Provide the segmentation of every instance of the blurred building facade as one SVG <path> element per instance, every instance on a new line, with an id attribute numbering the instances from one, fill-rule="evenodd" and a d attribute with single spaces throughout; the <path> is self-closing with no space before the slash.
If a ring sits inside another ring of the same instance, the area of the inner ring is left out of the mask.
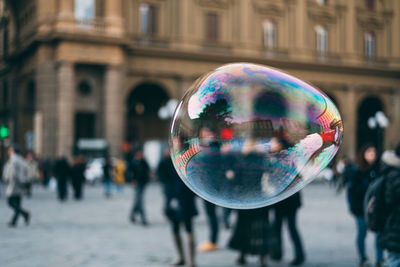
<path id="1" fill-rule="evenodd" d="M 342 153 L 354 158 L 358 147 L 365 142 L 382 142 L 386 149 L 399 142 L 400 122 L 400 1 L 390 0 L 149 0 L 0 0 L 0 122 L 11 129 L 10 141 L 18 143 L 44 157 L 53 157 L 60 153 L 71 155 L 76 142 L 82 138 L 102 138 L 107 140 L 112 155 L 118 155 L 123 141 L 142 143 L 149 139 L 167 139 L 169 122 L 158 115 L 160 109 L 170 99 L 180 99 L 192 82 L 203 73 L 229 62 L 253 62 L 277 67 L 317 86 L 334 100 L 342 114 L 345 132 Z M 386 129 L 369 129 L 366 121 L 378 111 L 383 111 L 391 122 Z"/>

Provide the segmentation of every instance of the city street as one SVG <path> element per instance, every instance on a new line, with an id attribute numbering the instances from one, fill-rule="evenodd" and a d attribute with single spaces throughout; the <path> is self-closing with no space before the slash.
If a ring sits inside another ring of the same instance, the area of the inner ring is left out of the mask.
<path id="1" fill-rule="evenodd" d="M 111 199 L 106 199 L 100 186 L 86 186 L 85 191 L 85 198 L 79 202 L 69 199 L 64 203 L 58 203 L 55 192 L 35 187 L 32 199 L 24 199 L 23 206 L 32 212 L 31 226 L 25 226 L 21 217 L 17 228 L 8 228 L 7 223 L 11 216 L 11 210 L 7 207 L 3 187 L 0 199 L 0 267 L 54 267 L 87 267 L 163 266 L 167 266 L 174 259 L 175 253 L 168 224 L 161 212 L 163 197 L 158 183 L 152 183 L 146 192 L 146 204 L 150 226 L 144 227 L 140 224 L 133 225 L 128 220 L 132 196 L 132 189 L 126 186 L 122 194 L 114 194 Z M 308 260 L 304 266 L 358 266 L 355 248 L 355 224 L 347 209 L 344 192 L 338 195 L 326 183 L 314 183 L 303 189 L 303 206 L 299 213 L 298 225 L 302 235 Z M 198 266 L 235 266 L 236 252 L 227 249 L 226 245 L 231 232 L 224 229 L 221 224 L 220 239 L 221 250 L 208 253 L 198 253 L 197 260 Z M 207 238 L 208 232 L 201 201 L 198 200 L 200 215 L 196 221 L 196 238 L 198 244 Z M 279 264 L 268 260 L 268 266 L 287 266 L 292 258 L 292 248 L 285 228 L 285 253 L 283 261 Z M 372 235 L 370 233 L 367 241 L 370 260 L 374 260 Z M 258 258 L 249 256 L 247 266 L 257 266 Z"/>

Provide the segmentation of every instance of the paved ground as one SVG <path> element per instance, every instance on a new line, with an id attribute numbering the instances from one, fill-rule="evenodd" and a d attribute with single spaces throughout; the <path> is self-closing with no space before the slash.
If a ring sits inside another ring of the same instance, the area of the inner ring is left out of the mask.
<path id="1" fill-rule="evenodd" d="M 55 193 L 41 188 L 35 188 L 33 199 L 25 199 L 23 205 L 33 213 L 31 225 L 27 227 L 22 224 L 22 219 L 17 229 L 9 229 L 6 224 L 12 214 L 6 205 L 3 193 L 0 199 L 0 267 L 51 267 L 55 266 L 60 267 L 88 266 L 92 267 L 159 266 L 168 266 L 175 256 L 168 225 L 161 213 L 162 195 L 158 184 L 152 184 L 146 193 L 147 208 L 151 225 L 146 227 L 129 223 L 127 219 L 131 203 L 132 193 L 131 188 L 125 188 L 124 192 L 109 199 L 104 199 L 101 187 L 86 187 L 85 198 L 82 202 L 71 201 L 60 203 L 55 199 Z M 338 195 L 325 184 L 311 184 L 303 190 L 303 207 L 300 211 L 298 224 L 301 230 L 307 254 L 307 263 L 303 266 L 356 266 L 357 261 L 354 245 L 355 226 L 352 217 L 348 214 L 344 194 Z M 220 237 L 221 250 L 210 253 L 199 253 L 197 258 L 198 266 L 234 266 L 236 253 L 224 248 L 231 233 L 223 228 Z M 207 227 L 203 213 L 203 207 L 200 202 L 199 209 L 202 214 L 196 219 L 196 235 L 198 243 L 207 238 Z M 285 242 L 287 251 L 281 264 L 270 262 L 269 266 L 287 266 L 292 257 L 292 250 L 289 242 Z M 372 247 L 372 235 L 368 236 L 368 247 L 370 258 L 374 258 Z M 257 266 L 257 259 L 250 256 L 248 266 Z"/>

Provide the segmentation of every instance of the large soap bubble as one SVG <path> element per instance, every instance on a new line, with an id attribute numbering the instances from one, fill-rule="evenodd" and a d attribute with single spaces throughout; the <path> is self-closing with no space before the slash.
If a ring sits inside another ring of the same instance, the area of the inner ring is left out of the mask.
<path id="1" fill-rule="evenodd" d="M 317 174 L 326 167 L 338 150 L 343 134 L 341 117 L 336 107 L 327 96 L 314 87 L 296 78 L 275 69 L 260 65 L 244 63 L 237 63 L 223 66 L 199 78 L 188 90 L 176 109 L 171 126 L 170 139 L 171 156 L 175 167 L 184 183 L 202 198 L 221 206 L 242 209 L 256 208 L 269 205 L 288 197 L 298 191 L 314 179 Z"/>

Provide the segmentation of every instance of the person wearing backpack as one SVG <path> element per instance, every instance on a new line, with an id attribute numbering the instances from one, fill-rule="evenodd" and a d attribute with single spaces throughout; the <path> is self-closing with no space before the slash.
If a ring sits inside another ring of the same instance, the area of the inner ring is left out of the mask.
<path id="1" fill-rule="evenodd" d="M 8 224 L 9 227 L 16 227 L 19 215 L 23 216 L 26 224 L 28 225 L 30 220 L 30 213 L 21 208 L 21 199 L 24 192 L 24 185 L 28 179 L 28 167 L 26 162 L 23 157 L 19 156 L 19 150 L 17 146 L 8 148 L 9 159 L 6 164 L 3 171 L 3 178 L 7 184 L 6 194 L 8 199 L 8 205 L 14 210 L 14 214 L 11 220 Z"/>
<path id="2" fill-rule="evenodd" d="M 371 144 L 365 144 L 360 150 L 358 156 L 358 165 L 353 177 L 350 177 L 347 186 L 347 198 L 351 214 L 355 217 L 357 229 L 356 244 L 359 260 L 359 267 L 367 266 L 368 260 L 366 254 L 365 243 L 367 232 L 367 224 L 364 215 L 364 200 L 369 184 L 378 177 L 379 167 L 379 163 L 376 148 Z M 376 259 L 376 266 L 382 266 L 383 258 L 383 250 L 378 243 L 378 236 L 377 234 L 375 243 Z"/>
<path id="3" fill-rule="evenodd" d="M 379 244 L 388 251 L 388 263 L 389 267 L 400 267 L 400 144 L 398 144 L 395 151 L 385 151 L 382 157 L 382 161 L 385 165 L 384 186 L 384 190 L 385 220 L 384 226 L 379 236 Z"/>

